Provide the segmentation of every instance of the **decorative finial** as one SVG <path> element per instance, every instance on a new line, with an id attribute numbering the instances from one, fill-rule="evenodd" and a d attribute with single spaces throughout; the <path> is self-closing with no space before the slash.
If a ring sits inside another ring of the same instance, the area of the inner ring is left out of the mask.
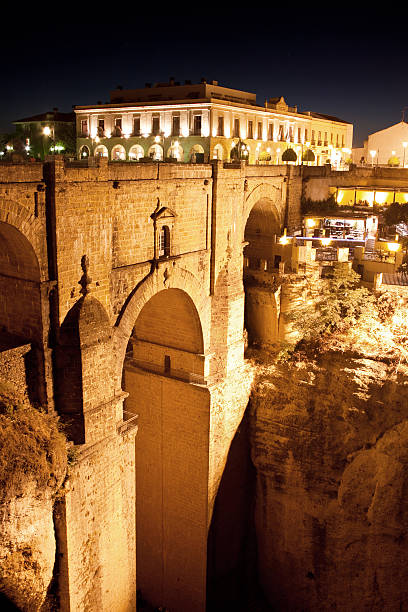
<path id="1" fill-rule="evenodd" d="M 81 286 L 80 292 L 84 297 L 90 293 L 90 286 L 92 282 L 92 278 L 88 275 L 89 263 L 89 259 L 87 255 L 83 255 L 81 259 L 81 267 L 83 271 L 83 274 L 79 282 Z"/>

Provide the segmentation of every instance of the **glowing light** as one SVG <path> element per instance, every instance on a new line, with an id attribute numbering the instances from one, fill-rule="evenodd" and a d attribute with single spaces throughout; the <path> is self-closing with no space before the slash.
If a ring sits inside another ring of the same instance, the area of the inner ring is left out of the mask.
<path id="1" fill-rule="evenodd" d="M 182 136 L 184 137 L 188 137 L 189 135 L 189 131 L 188 127 L 184 126 L 182 129 Z"/>
<path id="2" fill-rule="evenodd" d="M 51 134 L 51 128 L 49 126 L 45 126 L 43 129 L 43 134 L 46 136 L 50 136 Z"/>
<path id="3" fill-rule="evenodd" d="M 312 228 L 316 226 L 316 222 L 315 219 L 311 218 L 307 219 L 306 220 L 306 225 L 308 228 Z"/>
<path id="4" fill-rule="evenodd" d="M 284 228 L 284 232 L 282 236 L 279 238 L 279 242 L 280 244 L 285 245 L 289 243 L 289 239 L 287 236 L 287 228 Z"/>
<path id="5" fill-rule="evenodd" d="M 402 145 L 404 148 L 404 149 L 408 146 L 408 142 L 403 142 Z"/>
<path id="6" fill-rule="evenodd" d="M 207 126 L 203 126 L 202 129 L 201 136 L 204 137 L 208 137 L 210 133 L 209 127 Z"/>
<path id="7" fill-rule="evenodd" d="M 392 152 L 392 156 L 395 156 L 396 153 L 394 149 Z"/>
<path id="8" fill-rule="evenodd" d="M 110 131 L 109 129 L 105 131 L 105 134 L 107 138 L 110 138 L 111 136 L 111 129 Z"/>
<path id="9" fill-rule="evenodd" d="M 100 141 L 100 140 L 99 136 L 96 136 L 94 140 L 95 140 L 96 143 L 99 143 Z"/>
<path id="10" fill-rule="evenodd" d="M 397 252 L 401 247 L 402 246 L 398 243 L 393 243 L 389 242 L 388 244 L 387 242 L 387 247 L 390 252 Z"/>
<path id="11" fill-rule="evenodd" d="M 320 239 L 322 246 L 327 246 L 331 244 L 332 240 L 330 237 L 324 237 Z"/>
<path id="12" fill-rule="evenodd" d="M 149 137 L 149 133 L 144 133 L 143 136 L 144 138 L 148 138 Z"/>

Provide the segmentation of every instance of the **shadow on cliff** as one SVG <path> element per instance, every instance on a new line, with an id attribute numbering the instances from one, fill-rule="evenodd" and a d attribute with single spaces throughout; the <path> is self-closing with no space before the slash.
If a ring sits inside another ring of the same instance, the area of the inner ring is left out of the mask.
<path id="1" fill-rule="evenodd" d="M 208 538 L 207 587 L 207 612 L 227 612 L 231 610 L 245 612 L 268 612 L 272 610 L 267 604 L 258 586 L 256 574 L 256 548 L 253 515 L 256 472 L 250 458 L 248 408 L 232 442 L 216 499 Z"/>

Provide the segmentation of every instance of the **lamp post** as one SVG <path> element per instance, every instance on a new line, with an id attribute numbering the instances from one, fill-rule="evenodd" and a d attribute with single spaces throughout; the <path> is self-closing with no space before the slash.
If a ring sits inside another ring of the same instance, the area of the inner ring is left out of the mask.
<path id="1" fill-rule="evenodd" d="M 403 168 L 405 168 L 405 163 L 406 147 L 408 146 L 408 142 L 404 142 L 402 143 L 403 149 Z"/>
<path id="2" fill-rule="evenodd" d="M 370 150 L 370 154 L 372 159 L 372 167 L 374 164 L 374 158 L 376 154 L 376 150 Z"/>

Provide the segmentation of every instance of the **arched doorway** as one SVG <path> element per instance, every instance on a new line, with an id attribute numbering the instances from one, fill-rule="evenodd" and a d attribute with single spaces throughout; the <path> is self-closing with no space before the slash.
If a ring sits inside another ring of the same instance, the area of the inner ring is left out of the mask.
<path id="1" fill-rule="evenodd" d="M 123 385 L 129 395 L 124 406 L 124 419 L 139 415 L 136 442 L 136 495 L 137 587 L 144 599 L 154 606 L 162 606 L 179 611 L 204 610 L 207 527 L 207 517 L 209 413 L 209 393 L 204 384 L 203 338 L 200 319 L 194 303 L 185 291 L 170 288 L 159 291 L 148 300 L 139 313 L 130 340 L 124 366 Z"/>
<path id="2" fill-rule="evenodd" d="M 45 385 L 43 368 L 42 323 L 42 316 L 40 282 L 40 270 L 38 260 L 32 245 L 20 231 L 8 223 L 0 222 L 0 352 L 9 351 L 10 357 L 14 353 L 16 360 L 13 366 L 13 377 L 29 399 L 35 402 L 45 402 Z M 30 346 L 26 351 L 17 347 Z"/>
<path id="3" fill-rule="evenodd" d="M 104 157 L 108 158 L 108 150 L 106 146 L 102 145 L 98 145 L 95 149 L 94 152 L 94 156 L 97 157 Z"/>
<path id="4" fill-rule="evenodd" d="M 80 149 L 79 151 L 79 155 L 80 159 L 85 159 L 89 157 L 90 155 L 90 150 L 88 146 L 87 145 L 83 145 Z"/>
<path id="5" fill-rule="evenodd" d="M 258 200 L 251 210 L 246 223 L 243 242 L 247 243 L 244 249 L 244 277 L 245 299 L 245 327 L 248 333 L 249 342 L 273 343 L 277 340 L 279 308 L 277 301 L 279 297 L 276 293 L 274 285 L 274 279 L 271 273 L 279 268 L 282 256 L 279 244 L 277 249 L 277 238 L 281 232 L 281 222 L 275 205 L 272 199 L 265 197 Z"/>
<path id="6" fill-rule="evenodd" d="M 113 147 L 111 153 L 111 159 L 114 161 L 121 161 L 126 160 L 126 153 L 125 148 L 121 145 L 118 144 Z"/>

